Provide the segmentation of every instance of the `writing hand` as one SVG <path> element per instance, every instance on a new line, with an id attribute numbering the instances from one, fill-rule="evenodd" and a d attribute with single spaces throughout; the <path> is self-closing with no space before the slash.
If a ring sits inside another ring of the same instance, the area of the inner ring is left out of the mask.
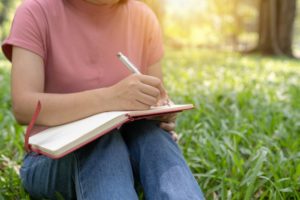
<path id="1" fill-rule="evenodd" d="M 141 110 L 150 109 L 151 106 L 157 105 L 158 101 L 162 95 L 166 93 L 162 85 L 161 80 L 155 77 L 146 75 L 137 74 L 133 74 L 122 80 L 108 89 L 110 94 L 108 94 L 111 104 L 113 104 L 114 110 Z"/>

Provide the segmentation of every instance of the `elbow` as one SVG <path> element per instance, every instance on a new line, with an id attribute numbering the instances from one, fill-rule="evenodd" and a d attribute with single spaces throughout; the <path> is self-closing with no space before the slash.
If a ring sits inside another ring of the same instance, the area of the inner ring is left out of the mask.
<path id="1" fill-rule="evenodd" d="M 26 106 L 26 103 L 20 101 L 13 100 L 12 105 L 12 110 L 15 118 L 18 123 L 22 125 L 28 125 L 31 121 L 35 112 L 35 107 L 30 108 L 30 106 Z M 36 125 L 45 126 L 49 127 L 50 126 L 56 126 L 62 124 L 57 120 L 57 116 L 55 115 L 45 115 L 44 113 L 45 111 L 40 113 L 35 122 Z"/>
<path id="2" fill-rule="evenodd" d="M 34 112 L 26 110 L 26 108 L 19 106 L 15 104 L 13 104 L 12 111 L 13 109 L 13 114 L 18 124 L 19 123 L 21 125 L 29 125 L 29 124 L 31 121 L 34 114 Z M 44 126 L 51 126 L 55 125 L 55 120 L 45 120 L 44 121 L 43 116 L 39 116 L 36 121 L 35 124 L 41 125 Z"/>
<path id="3" fill-rule="evenodd" d="M 31 120 L 26 118 L 22 108 L 19 107 L 21 106 L 17 106 L 14 102 L 12 108 L 13 114 L 14 116 L 16 121 L 21 125 L 28 125 L 30 121 Z"/>
<path id="4" fill-rule="evenodd" d="M 30 121 L 31 122 L 33 115 L 33 114 L 26 113 L 23 109 L 19 108 L 14 106 L 13 108 L 13 112 L 15 119 L 16 120 L 18 124 L 23 125 L 29 125 Z M 52 122 L 51 122 L 46 121 L 45 123 L 41 117 L 38 117 L 35 123 L 36 124 L 44 126 L 52 126 Z"/>
<path id="5" fill-rule="evenodd" d="M 16 118 L 18 117 L 15 117 L 16 121 L 19 125 L 26 126 L 29 124 L 29 123 L 22 119 Z"/>
<path id="6" fill-rule="evenodd" d="M 13 97 L 12 102 L 12 111 L 16 121 L 21 125 L 28 125 L 30 123 L 32 116 L 32 112 L 30 108 L 30 106 L 25 106 L 28 104 L 24 103 L 27 101 L 23 101 L 23 102 L 18 99 L 14 99 Z"/>

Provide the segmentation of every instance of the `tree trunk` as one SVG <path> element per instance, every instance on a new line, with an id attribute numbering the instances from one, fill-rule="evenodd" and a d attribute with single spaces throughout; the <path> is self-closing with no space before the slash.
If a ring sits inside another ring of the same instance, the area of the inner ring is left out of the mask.
<path id="1" fill-rule="evenodd" d="M 296 0 L 286 0 L 282 1 L 279 0 L 279 11 L 280 15 L 278 21 L 278 40 L 279 46 L 284 55 L 292 56 L 293 55 L 292 48 L 292 42 L 293 34 L 294 22 L 296 15 Z"/>
<path id="2" fill-rule="evenodd" d="M 280 55 L 293 56 L 292 49 L 293 27 L 295 19 L 296 9 L 296 0 L 261 0 L 260 5 L 258 29 L 259 39 L 257 47 L 258 51 L 264 54 L 273 55 Z"/>

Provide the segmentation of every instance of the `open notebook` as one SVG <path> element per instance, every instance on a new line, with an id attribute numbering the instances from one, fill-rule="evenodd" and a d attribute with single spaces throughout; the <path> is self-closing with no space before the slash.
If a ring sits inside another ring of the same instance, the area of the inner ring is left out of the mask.
<path id="1" fill-rule="evenodd" d="M 52 158 L 59 158 L 73 151 L 94 140 L 127 122 L 149 117 L 168 113 L 179 112 L 185 110 L 192 109 L 194 105 L 188 104 L 181 105 L 177 105 L 154 107 L 149 110 L 133 111 L 107 112 L 101 113 L 76 121 L 62 125 L 57 126 L 49 128 L 32 136 L 28 136 L 28 145 L 32 151 L 42 154 Z M 26 134 L 27 134 L 31 131 L 29 130 Z"/>

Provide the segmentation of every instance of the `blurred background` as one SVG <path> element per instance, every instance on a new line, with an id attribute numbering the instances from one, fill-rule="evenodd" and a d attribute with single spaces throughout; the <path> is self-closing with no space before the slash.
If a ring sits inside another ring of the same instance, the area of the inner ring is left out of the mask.
<path id="1" fill-rule="evenodd" d="M 160 20 L 165 34 L 167 44 L 174 48 L 190 47 L 226 49 L 245 52 L 252 51 L 257 51 L 265 54 L 294 56 L 293 52 L 299 56 L 300 42 L 300 15 L 297 15 L 297 6 L 300 2 L 295 0 L 164 0 L 160 1 L 150 0 L 145 1 L 153 8 Z"/>
<path id="2" fill-rule="evenodd" d="M 297 6 L 300 2 L 296 0 L 160 0 L 144 0 L 156 13 L 162 25 L 165 37 L 165 43 L 172 48 L 195 47 L 204 48 L 214 48 L 241 51 L 258 51 L 266 54 L 283 55 L 291 56 L 300 54 L 300 15 L 297 15 Z M 11 21 L 16 7 L 20 2 L 20 0 L 0 0 L 0 33 L 1 39 L 5 38 L 9 31 Z"/>
<path id="3" fill-rule="evenodd" d="M 207 199 L 300 199 L 300 61 L 300 1 L 294 0 L 143 0 L 155 11 L 162 27 L 166 49 L 165 57 L 163 61 L 164 81 L 171 97 L 178 103 L 194 103 L 195 110 L 180 114 L 177 121 L 177 131 L 180 137 L 179 144 L 193 172 Z M 23 146 L 24 127 L 17 124 L 11 111 L 10 84 L 10 72 L 11 66 L 0 51 L 0 199 L 29 199 L 28 195 L 21 186 L 18 172 L 24 155 Z M 0 38 L 1 42 L 8 34 L 16 7 L 20 4 L 21 0 L 0 0 Z"/>

